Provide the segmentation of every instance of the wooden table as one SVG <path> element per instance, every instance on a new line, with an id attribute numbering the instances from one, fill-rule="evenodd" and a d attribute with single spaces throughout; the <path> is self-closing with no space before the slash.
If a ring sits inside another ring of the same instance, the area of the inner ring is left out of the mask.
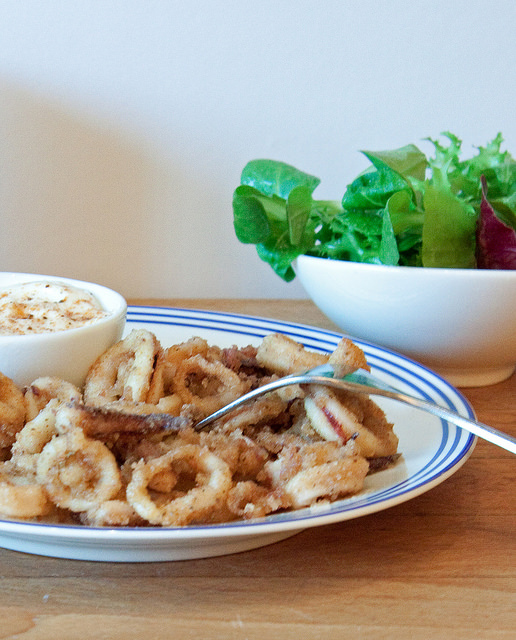
<path id="1" fill-rule="evenodd" d="M 91 638 L 162 638 L 240 640 L 249 639 L 290 640 L 328 638 L 438 640 L 516 639 L 515 492 L 516 456 L 480 440 L 469 461 L 447 481 L 423 495 L 389 510 L 343 523 L 307 530 L 283 542 L 240 554 L 202 560 L 145 564 L 111 564 L 53 559 L 0 549 L 0 638 L 69 640 Z M 171 305 L 241 312 L 333 328 L 309 301 L 170 300 Z M 516 436 L 516 375 L 509 380 L 491 387 L 462 390 L 475 408 L 479 419 Z"/>

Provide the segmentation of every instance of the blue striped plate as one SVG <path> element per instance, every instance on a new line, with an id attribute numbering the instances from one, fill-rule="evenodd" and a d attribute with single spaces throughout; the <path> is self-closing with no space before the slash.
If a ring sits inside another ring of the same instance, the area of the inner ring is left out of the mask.
<path id="1" fill-rule="evenodd" d="M 475 437 L 452 424 L 408 406 L 378 396 L 375 400 L 384 409 L 389 420 L 394 423 L 402 458 L 395 466 L 367 477 L 364 489 L 360 494 L 324 506 L 273 515 L 259 520 L 231 522 L 227 524 L 178 528 L 133 528 L 115 529 L 19 522 L 0 520 L 0 546 L 19 551 L 64 558 L 116 562 L 148 562 L 178 560 L 224 555 L 260 547 L 289 537 L 304 529 L 343 521 L 380 511 L 409 500 L 440 484 L 462 466 L 473 450 Z M 126 333 L 135 328 L 145 328 L 155 333 L 165 347 L 198 335 L 219 346 L 258 344 L 265 335 L 275 332 L 284 333 L 312 350 L 326 352 L 333 350 L 342 336 L 338 333 L 304 325 L 251 316 L 198 310 L 144 306 L 129 306 Z M 467 401 L 458 391 L 437 374 L 408 358 L 365 341 L 353 339 L 364 351 L 374 374 L 400 390 L 438 403 L 468 417 L 474 417 L 474 413 Z"/>

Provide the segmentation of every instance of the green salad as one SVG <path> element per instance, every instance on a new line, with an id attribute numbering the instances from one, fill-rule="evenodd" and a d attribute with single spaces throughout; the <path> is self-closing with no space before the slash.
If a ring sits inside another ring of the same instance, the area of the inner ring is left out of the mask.
<path id="1" fill-rule="evenodd" d="M 443 134 L 446 144 L 433 139 L 426 139 L 433 145 L 434 157 L 428 157 L 414 144 L 390 151 L 362 151 L 372 165 L 347 185 L 340 200 L 316 200 L 313 193 L 321 180 L 285 163 L 266 159 L 251 160 L 243 169 L 240 184 L 233 192 L 234 230 L 239 241 L 256 245 L 258 254 L 286 282 L 296 277 L 291 263 L 302 254 L 326 258 L 374 264 L 430 267 L 516 269 L 516 162 L 508 152 L 501 150 L 503 139 L 500 133 L 485 147 L 478 147 L 473 158 L 461 159 L 461 140 L 449 132 Z"/>

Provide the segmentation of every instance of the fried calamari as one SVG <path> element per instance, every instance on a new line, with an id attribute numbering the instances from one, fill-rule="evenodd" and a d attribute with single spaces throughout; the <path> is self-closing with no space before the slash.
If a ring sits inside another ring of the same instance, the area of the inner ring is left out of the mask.
<path id="1" fill-rule="evenodd" d="M 0 465 L 0 514 L 6 517 L 112 527 L 181 526 L 263 517 L 279 511 L 320 505 L 360 492 L 368 473 L 396 462 L 398 439 L 383 412 L 370 398 L 348 392 L 338 392 L 315 386 L 292 386 L 258 398 L 217 421 L 209 431 L 196 431 L 195 423 L 239 396 L 280 376 L 305 370 L 329 362 L 340 375 L 368 366 L 363 352 L 349 340 L 343 338 L 332 354 L 311 351 L 281 333 L 266 336 L 258 346 L 220 348 L 199 337 L 165 348 L 151 332 L 139 328 L 102 354 L 92 365 L 82 390 L 62 380 L 42 377 L 22 391 L 0 374 L 0 447 L 3 453 Z"/>

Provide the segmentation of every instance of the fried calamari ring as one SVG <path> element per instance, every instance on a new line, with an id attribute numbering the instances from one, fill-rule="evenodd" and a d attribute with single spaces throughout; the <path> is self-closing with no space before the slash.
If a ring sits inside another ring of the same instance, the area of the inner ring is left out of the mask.
<path id="1" fill-rule="evenodd" d="M 135 465 L 131 480 L 127 486 L 126 493 L 128 501 L 139 515 L 153 525 L 172 526 L 184 526 L 189 524 L 208 520 L 224 507 L 227 495 L 232 485 L 231 473 L 227 464 L 204 447 L 192 444 L 183 446 L 170 451 L 162 456 L 145 462 L 141 460 Z M 153 500 L 148 490 L 155 476 L 170 471 L 179 478 L 183 475 L 193 475 L 195 486 L 178 497 L 173 497 L 161 504 Z"/>
<path id="2" fill-rule="evenodd" d="M 84 390 L 84 400 L 86 404 L 99 406 L 121 400 L 125 402 L 138 403 L 145 402 L 150 388 L 156 360 L 161 350 L 161 346 L 155 335 L 145 329 L 135 329 L 128 336 L 111 347 L 94 362 L 87 375 Z"/>
<path id="3" fill-rule="evenodd" d="M 350 340 L 346 338 L 342 338 L 333 352 L 329 357 L 328 362 L 333 368 L 336 377 L 342 377 L 360 368 L 370 371 L 370 369 L 363 351 L 355 344 Z"/>
<path id="4" fill-rule="evenodd" d="M 51 511 L 52 505 L 44 488 L 33 481 L 19 474 L 8 461 L 0 466 L 0 514 L 7 517 L 20 518 L 31 518 L 46 515 Z"/>
<path id="5" fill-rule="evenodd" d="M 0 513 L 4 516 L 18 518 L 32 518 L 47 515 L 51 510 L 52 506 L 44 489 L 41 485 L 35 484 L 17 484 L 10 481 L 0 481 Z"/>
<path id="6" fill-rule="evenodd" d="M 338 441 L 345 443 L 353 437 L 357 453 L 368 458 L 388 456 L 397 452 L 398 439 L 392 430 L 392 424 L 388 423 L 382 410 L 368 398 L 360 399 L 357 394 L 344 394 L 338 395 L 329 390 L 318 387 L 311 390 L 309 396 L 304 400 L 306 412 L 313 427 L 323 439 Z"/>
<path id="7" fill-rule="evenodd" d="M 310 351 L 305 349 L 304 346 L 283 334 L 276 333 L 265 336 L 258 348 L 256 357 L 259 364 L 269 370 L 280 375 L 299 373 L 305 370 L 327 363 L 329 358 L 328 354 L 323 354 Z"/>
<path id="8" fill-rule="evenodd" d="M 56 377 L 41 377 L 33 381 L 30 386 L 25 389 L 25 399 L 27 407 L 27 411 L 26 420 L 29 421 L 36 417 L 41 410 L 54 398 L 62 402 L 82 402 L 82 393 L 75 385 Z"/>
<path id="9" fill-rule="evenodd" d="M 22 428 L 25 422 L 26 408 L 24 396 L 22 392 L 10 378 L 0 373 L 0 448 L 9 447 L 15 440 L 16 435 Z"/>
<path id="10" fill-rule="evenodd" d="M 146 395 L 146 403 L 156 405 L 168 392 L 170 376 L 170 366 L 166 359 L 165 350 L 160 348 L 156 356 L 152 375 L 149 382 L 149 388 Z"/>
<path id="11" fill-rule="evenodd" d="M 38 415 L 27 423 L 17 434 L 16 440 L 11 449 L 11 460 L 17 469 L 25 473 L 35 475 L 36 471 L 38 456 L 44 448 L 58 432 L 57 425 L 57 411 L 59 404 L 58 399 L 52 399 Z"/>
<path id="12" fill-rule="evenodd" d="M 238 479 L 243 478 L 254 478 L 260 471 L 268 458 L 268 452 L 254 441 L 250 438 L 242 434 L 241 430 L 236 430 L 229 433 L 224 433 L 214 430 L 200 433 L 200 444 L 208 447 L 210 451 L 226 462 L 229 466 L 233 477 Z"/>
<path id="13" fill-rule="evenodd" d="M 143 519 L 139 516 L 133 508 L 127 501 L 119 499 L 112 499 L 95 506 L 82 513 L 80 518 L 82 523 L 88 526 L 101 527 L 110 526 L 116 527 L 127 526 L 131 527 L 140 526 L 144 523 Z"/>
<path id="14" fill-rule="evenodd" d="M 285 494 L 290 498 L 292 506 L 296 508 L 308 506 L 321 499 L 329 499 L 334 500 L 346 495 L 356 493 L 362 489 L 364 480 L 369 470 L 369 463 L 362 456 L 342 457 L 344 458 L 299 471 L 282 488 Z"/>
<path id="15" fill-rule="evenodd" d="M 236 399 L 247 391 L 247 386 L 236 373 L 226 367 L 219 361 L 210 361 L 199 354 L 181 361 L 174 379 L 175 391 L 179 394 L 184 404 L 191 404 L 203 413 L 207 415 Z"/>
<path id="16" fill-rule="evenodd" d="M 180 365 L 183 361 L 199 354 L 209 360 L 213 360 L 216 352 L 213 351 L 214 348 L 210 346 L 206 339 L 195 336 L 186 341 L 169 347 L 165 350 L 165 359 L 168 365 L 168 372 L 169 380 L 175 376 Z"/>
<path id="17" fill-rule="evenodd" d="M 86 511 L 99 504 L 113 498 L 122 487 L 121 474 L 114 456 L 105 445 L 98 441 L 86 438 L 79 428 L 51 440 L 44 448 L 38 458 L 37 467 L 37 481 L 44 486 L 50 498 L 57 506 L 76 512 Z"/>
<path id="18" fill-rule="evenodd" d="M 257 483 L 251 480 L 237 482 L 229 492 L 227 501 L 230 512 L 236 516 L 246 519 L 262 517 L 279 510 L 288 508 L 292 506 L 290 499 L 282 490 L 272 490 Z"/>
<path id="19" fill-rule="evenodd" d="M 216 347 L 211 347 L 205 339 L 198 337 L 193 337 L 186 341 L 172 346 L 165 350 L 161 350 L 157 358 L 146 402 L 153 404 L 158 404 L 169 408 L 168 412 L 174 412 L 174 415 L 178 415 L 182 404 L 181 398 L 174 391 L 174 381 L 179 365 L 185 360 L 196 355 L 200 355 L 211 361 L 220 359 L 220 349 Z"/>

